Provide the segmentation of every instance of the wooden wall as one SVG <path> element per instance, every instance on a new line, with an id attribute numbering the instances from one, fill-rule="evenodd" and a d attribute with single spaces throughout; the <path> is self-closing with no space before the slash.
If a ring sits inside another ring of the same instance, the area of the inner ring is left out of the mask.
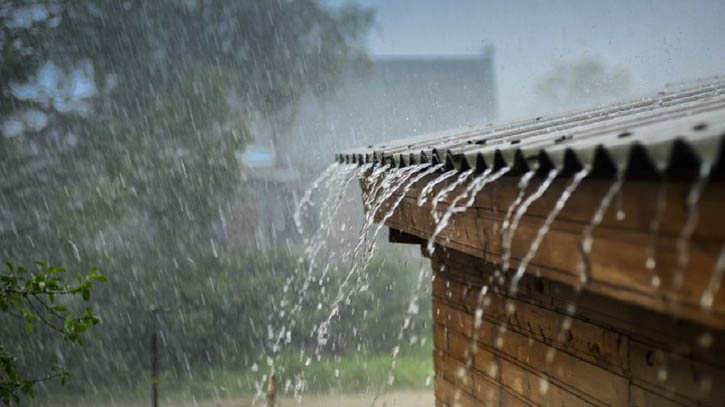
<path id="1" fill-rule="evenodd" d="M 627 180 L 607 211 L 602 222 L 593 231 L 592 251 L 587 257 L 592 275 L 586 290 L 626 302 L 639 305 L 656 311 L 688 318 L 721 329 L 725 329 L 725 295 L 715 295 L 711 308 L 705 310 L 701 305 L 702 296 L 712 281 L 720 253 L 725 247 L 725 219 L 724 212 L 725 183 L 708 184 L 693 211 L 686 204 L 692 183 L 682 181 L 661 183 Z M 583 259 L 580 249 L 584 231 L 613 181 L 588 179 L 582 182 L 558 215 L 527 269 L 527 273 L 534 273 L 571 285 L 576 285 L 582 275 L 578 267 Z M 502 223 L 509 208 L 519 194 L 518 177 L 504 177 L 479 192 L 471 207 L 453 217 L 449 225 L 436 239 L 437 243 L 485 260 L 490 263 L 501 263 L 503 255 Z M 450 182 L 437 184 L 425 205 L 419 206 L 417 200 L 424 186 L 431 182 L 432 176 L 421 180 L 406 191 L 396 191 L 375 216 L 379 222 L 392 204 L 400 201 L 392 215 L 385 223 L 389 227 L 426 240 L 432 236 L 435 226 L 431 213 L 431 199 Z M 545 193 L 528 208 L 514 233 L 510 250 L 511 267 L 516 268 L 529 249 L 545 217 L 549 214 L 570 179 L 557 179 Z M 681 267 L 678 241 L 693 212 L 697 221 L 691 237 L 686 243 L 688 261 Z M 453 198 L 464 192 L 465 185 L 458 187 L 439 203 L 437 211 L 443 214 Z M 533 179 L 526 192 L 527 197 L 537 189 L 542 180 Z M 656 217 L 661 218 L 657 233 L 652 232 L 651 225 Z M 657 266 L 650 268 L 646 265 L 650 250 Z M 658 195 L 664 190 L 663 209 L 660 214 Z M 369 187 L 363 182 L 363 191 Z"/>
<path id="2" fill-rule="evenodd" d="M 570 285 L 529 274 L 521 282 L 519 291 L 513 299 L 502 287 L 491 286 L 481 302 L 479 294 L 494 271 L 491 262 L 439 245 L 431 259 L 434 272 L 433 295 L 435 382 L 436 406 L 658 406 L 725 406 L 725 332 L 591 292 L 578 296 Z M 475 327 L 475 311 L 480 303 L 484 305 L 480 326 Z"/>

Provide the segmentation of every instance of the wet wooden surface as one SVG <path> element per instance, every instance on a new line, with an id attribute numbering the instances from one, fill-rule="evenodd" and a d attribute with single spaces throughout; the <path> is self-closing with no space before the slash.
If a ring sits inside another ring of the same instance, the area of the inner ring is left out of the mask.
<path id="1" fill-rule="evenodd" d="M 697 323 L 673 319 L 669 316 L 592 293 L 585 293 L 573 299 L 571 286 L 528 274 L 521 281 L 521 289 L 515 297 L 508 294 L 505 286 L 487 285 L 488 277 L 496 272 L 494 268 L 481 265 L 478 258 L 440 246 L 432 259 L 434 273 L 433 304 L 436 381 L 436 394 L 440 405 L 607 406 L 725 406 L 725 333 Z M 478 306 L 482 310 L 480 326 L 475 326 L 474 315 Z M 479 294 L 483 286 L 489 287 L 486 296 L 480 301 Z M 568 307 L 576 302 L 575 311 Z"/>
<path id="2" fill-rule="evenodd" d="M 637 304 L 662 313 L 700 322 L 718 329 L 725 329 L 725 296 L 718 292 L 710 309 L 703 309 L 701 300 L 711 280 L 716 262 L 725 242 L 725 185 L 716 182 L 705 188 L 696 206 L 688 206 L 686 202 L 692 183 L 683 181 L 666 183 L 638 181 L 626 181 L 606 212 L 601 224 L 593 229 L 592 250 L 588 256 L 582 255 L 581 246 L 583 233 L 613 181 L 585 179 L 575 191 L 553 223 L 525 272 L 574 286 L 580 282 L 582 260 L 588 260 L 592 277 L 585 289 L 627 303 Z M 504 176 L 478 193 L 471 208 L 452 217 L 450 224 L 436 239 L 437 243 L 481 259 L 486 264 L 500 265 L 504 253 L 502 223 L 507 212 L 519 193 L 519 177 Z M 418 206 L 417 199 L 424 187 L 435 176 L 428 176 L 415 184 L 401 197 L 402 189 L 395 192 L 375 215 L 378 220 L 389 210 L 389 205 L 400 198 L 400 203 L 386 223 L 389 227 L 425 240 L 432 236 L 435 226 L 431 211 L 431 199 L 456 177 L 435 186 L 424 206 Z M 556 179 L 549 189 L 528 208 L 515 231 L 511 244 L 511 268 L 516 269 L 528 251 L 541 225 L 554 206 L 570 179 Z M 686 245 L 688 261 L 683 265 L 679 264 L 680 252 L 678 245 L 685 225 L 695 210 L 697 219 L 696 226 Z M 465 184 L 452 191 L 438 206 L 437 211 L 442 214 L 453 199 L 464 190 Z M 542 180 L 534 178 L 524 193 L 526 197 L 536 190 Z M 647 266 L 649 256 L 654 260 L 654 269 Z M 652 224 L 657 219 L 661 219 L 655 231 Z M 363 191 L 369 187 L 362 181 Z"/>

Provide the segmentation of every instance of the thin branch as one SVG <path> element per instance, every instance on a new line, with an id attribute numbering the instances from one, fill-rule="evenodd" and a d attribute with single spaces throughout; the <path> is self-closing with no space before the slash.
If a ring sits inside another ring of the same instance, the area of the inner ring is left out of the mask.
<path id="1" fill-rule="evenodd" d="M 48 305 L 35 293 L 33 293 L 32 296 L 35 300 L 41 304 L 47 311 L 49 313 L 58 318 L 62 320 L 63 318 L 59 313 Z"/>
<path id="2" fill-rule="evenodd" d="M 33 310 L 38 319 L 42 322 L 47 326 L 56 331 L 62 334 L 65 334 L 65 331 L 59 328 L 55 325 L 44 318 L 43 317 L 42 315 L 38 310 L 30 299 L 26 297 L 27 302 Z"/>

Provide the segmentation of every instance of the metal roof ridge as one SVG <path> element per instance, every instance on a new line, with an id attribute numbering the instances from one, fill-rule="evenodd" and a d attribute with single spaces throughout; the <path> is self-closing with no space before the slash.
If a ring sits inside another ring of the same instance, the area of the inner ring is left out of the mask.
<path id="1" fill-rule="evenodd" d="M 471 129 L 462 128 L 459 132 L 448 131 L 345 151 L 335 155 L 336 161 L 352 163 L 366 163 L 391 162 L 398 167 L 428 162 L 446 164 L 447 169 L 467 170 L 472 167 L 478 171 L 505 166 L 513 167 L 509 175 L 531 170 L 543 172 L 556 168 L 561 175 L 568 175 L 582 168 L 587 168 L 592 176 L 610 177 L 622 170 L 629 178 L 692 177 L 699 173 L 698 165 L 713 168 L 713 178 L 722 178 L 725 165 L 725 82 L 715 82 L 701 86 L 652 97 L 544 119 L 539 118 Z"/>

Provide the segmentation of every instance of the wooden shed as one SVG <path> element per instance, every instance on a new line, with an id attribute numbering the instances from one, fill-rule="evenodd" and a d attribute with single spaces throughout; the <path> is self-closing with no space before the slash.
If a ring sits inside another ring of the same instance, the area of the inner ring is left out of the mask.
<path id="1" fill-rule="evenodd" d="M 725 265 L 725 174 L 723 137 L 725 133 L 725 83 L 718 82 L 583 112 L 402 140 L 339 153 L 337 161 L 362 165 L 366 175 L 360 178 L 366 212 L 390 228 L 390 241 L 421 245 L 423 255 L 430 258 L 434 276 L 432 285 L 436 406 L 725 406 L 725 295 L 719 290 Z"/>

